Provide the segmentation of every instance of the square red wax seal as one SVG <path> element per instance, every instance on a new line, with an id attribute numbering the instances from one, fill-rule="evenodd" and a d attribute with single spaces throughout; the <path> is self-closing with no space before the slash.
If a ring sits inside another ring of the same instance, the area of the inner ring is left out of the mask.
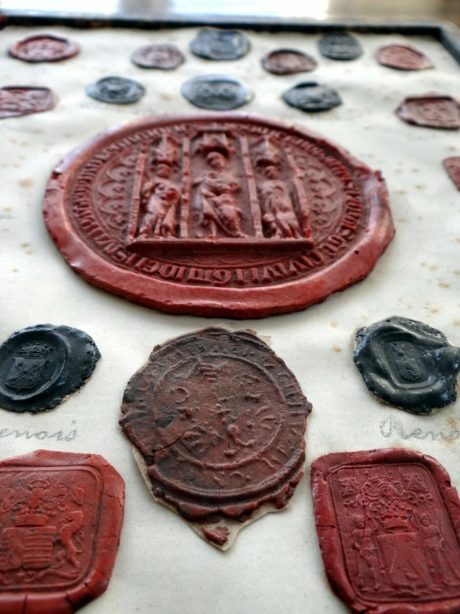
<path id="1" fill-rule="evenodd" d="M 0 614 L 67 614 L 73 612 L 94 599 L 106 590 L 115 560 L 123 517 L 124 485 L 122 477 L 99 455 L 68 453 L 40 450 L 23 456 L 7 459 L 0 462 Z"/>
<path id="2" fill-rule="evenodd" d="M 413 450 L 401 449 L 383 449 L 379 450 L 329 454 L 318 459 L 312 464 L 312 486 L 317 530 L 324 566 L 332 589 L 354 612 L 380 614 L 458 614 L 460 610 L 460 501 L 445 469 L 433 458 Z"/>

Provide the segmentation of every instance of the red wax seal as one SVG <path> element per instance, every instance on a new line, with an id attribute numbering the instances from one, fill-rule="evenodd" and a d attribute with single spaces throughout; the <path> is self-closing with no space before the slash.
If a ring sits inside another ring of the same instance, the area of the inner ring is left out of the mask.
<path id="1" fill-rule="evenodd" d="M 46 34 L 31 36 L 16 42 L 8 50 L 11 56 L 24 61 L 32 63 L 61 61 L 74 56 L 79 52 L 80 48 L 79 44 L 66 38 L 54 35 Z"/>
<path id="2" fill-rule="evenodd" d="M 166 311 L 210 316 L 258 317 L 302 309 L 366 277 L 394 234 L 386 188 L 381 175 L 351 157 L 346 151 L 301 128 L 258 117 L 227 113 L 223 114 L 146 118 L 104 133 L 66 157 L 53 171 L 45 196 L 45 219 L 50 233 L 69 264 L 91 283 L 140 303 Z"/>
<path id="3" fill-rule="evenodd" d="M 125 390 L 120 423 L 125 434 L 135 446 L 138 463 L 155 499 L 179 513 L 199 535 L 215 546 L 225 550 L 230 546 L 236 534 L 245 524 L 270 511 L 278 511 L 286 506 L 303 474 L 306 420 L 311 409 L 294 376 L 268 346 L 249 332 L 229 332 L 220 328 L 208 328 L 176 339 L 154 349 L 147 364 L 134 374 Z"/>
<path id="4" fill-rule="evenodd" d="M 377 52 L 377 58 L 380 64 L 396 69 L 409 71 L 412 70 L 419 70 L 431 68 L 433 65 L 430 59 L 420 51 L 411 45 L 399 44 L 392 44 L 380 48 Z"/>
<path id="5" fill-rule="evenodd" d="M 411 96 L 406 98 L 401 104 L 396 111 L 400 118 L 408 123 L 431 128 L 455 129 L 460 127 L 460 108 L 458 102 L 450 96 L 433 93 L 429 93 L 425 95 Z"/>
<path id="6" fill-rule="evenodd" d="M 54 94 L 50 89 L 43 87 L 15 86 L 0 87 L 0 119 L 15 117 L 52 110 L 55 107 L 57 100 Z"/>
<path id="7" fill-rule="evenodd" d="M 460 156 L 453 156 L 443 160 L 443 164 L 450 178 L 458 190 L 460 191 Z"/>
<path id="8" fill-rule="evenodd" d="M 0 461 L 0 491 L 1 507 L 0 544 L 0 614 L 70 614 L 97 597 L 106 590 L 114 562 L 123 518 L 124 486 L 122 478 L 101 456 L 39 450 L 27 455 Z"/>
<path id="9" fill-rule="evenodd" d="M 318 537 L 326 573 L 334 591 L 354 612 L 380 614 L 456 614 L 460 611 L 460 500 L 445 469 L 434 459 L 416 451 L 399 448 L 362 452 L 329 454 L 318 459 L 312 466 L 312 487 Z"/>

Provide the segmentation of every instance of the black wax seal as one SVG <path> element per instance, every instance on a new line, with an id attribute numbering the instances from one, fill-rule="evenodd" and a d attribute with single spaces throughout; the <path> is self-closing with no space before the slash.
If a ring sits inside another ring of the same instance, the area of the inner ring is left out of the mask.
<path id="1" fill-rule="evenodd" d="M 114 104 L 128 104 L 137 102 L 145 93 L 144 87 L 139 83 L 133 80 L 117 76 L 109 76 L 98 80 L 98 81 L 87 86 L 86 91 L 89 96 L 99 101 Z"/>
<path id="2" fill-rule="evenodd" d="M 319 84 L 316 82 L 301 82 L 290 88 L 282 94 L 283 100 L 289 105 L 305 112 L 317 112 L 329 110 L 342 104 L 341 98 L 337 91 L 332 87 Z"/>
<path id="3" fill-rule="evenodd" d="M 233 78 L 223 75 L 203 75 L 191 79 L 187 81 L 182 85 L 181 90 L 182 95 L 191 103 L 197 107 L 206 109 L 217 110 L 229 110 L 238 108 L 246 104 L 252 99 L 252 95 L 241 82 Z"/>
<path id="4" fill-rule="evenodd" d="M 359 329 L 356 334 L 353 358 L 369 390 L 379 399 L 389 404 L 415 414 L 430 414 L 433 409 L 445 406 L 456 401 L 456 375 L 460 369 L 460 349 L 449 344 L 444 334 L 418 321 L 398 316 L 394 316 L 367 327 Z"/>
<path id="5" fill-rule="evenodd" d="M 0 407 L 19 413 L 27 411 L 34 413 L 54 408 L 67 396 L 81 387 L 91 375 L 100 356 L 99 351 L 91 337 L 81 330 L 65 326 L 54 326 L 47 323 L 19 330 L 12 335 L 0 347 Z"/>
<path id="6" fill-rule="evenodd" d="M 320 53 L 325 57 L 335 60 L 344 61 L 354 60 L 362 55 L 363 51 L 361 45 L 357 39 L 348 33 L 344 32 L 331 32 L 323 34 L 318 43 Z"/>
<path id="7" fill-rule="evenodd" d="M 132 54 L 131 59 L 133 63 L 142 68 L 165 70 L 172 70 L 176 68 L 180 65 L 185 62 L 185 57 L 175 45 L 167 44 L 153 44 L 139 48 Z"/>
<path id="8" fill-rule="evenodd" d="M 195 38 L 190 44 L 190 48 L 193 53 L 198 56 L 210 60 L 221 61 L 236 60 L 246 55 L 249 50 L 250 46 L 248 39 L 240 32 L 236 30 L 224 29 L 203 28 L 197 34 Z"/>

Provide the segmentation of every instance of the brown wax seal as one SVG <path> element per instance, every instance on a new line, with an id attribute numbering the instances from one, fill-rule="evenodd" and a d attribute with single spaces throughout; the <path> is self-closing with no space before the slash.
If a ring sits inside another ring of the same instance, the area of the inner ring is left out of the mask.
<path id="1" fill-rule="evenodd" d="M 424 54 L 413 46 L 404 44 L 391 44 L 380 48 L 377 52 L 377 58 L 380 64 L 396 69 L 409 71 L 412 70 L 420 70 L 433 67 L 431 60 Z"/>
<path id="2" fill-rule="evenodd" d="M 23 456 L 7 459 L 0 462 L 1 527 L 0 532 L 0 614 L 70 614 L 100 595 L 106 590 L 114 564 L 123 517 L 124 487 L 122 478 L 100 455 L 68 453 L 40 450 Z"/>
<path id="3" fill-rule="evenodd" d="M 443 164 L 446 171 L 448 175 L 458 190 L 460 191 L 460 156 L 453 156 L 447 158 L 443 160 Z"/>
<path id="4" fill-rule="evenodd" d="M 316 68 L 317 62 L 313 57 L 299 50 L 287 48 L 272 50 L 262 58 L 261 62 L 263 67 L 269 72 L 278 75 L 286 75 L 312 71 Z"/>
<path id="5" fill-rule="evenodd" d="M 57 101 L 56 97 L 50 89 L 45 87 L 15 86 L 8 86 L 0 88 L 0 119 L 15 117 L 52 110 L 55 106 Z"/>
<path id="6" fill-rule="evenodd" d="M 250 332 L 232 332 L 219 328 L 210 328 L 182 336 L 154 349 L 146 365 L 134 374 L 125 390 L 120 423 L 124 432 L 136 448 L 136 458 L 155 499 L 171 508 L 183 517 L 199 535 L 212 544 L 224 550 L 230 546 L 237 532 L 246 524 L 267 512 L 280 510 L 286 506 L 303 474 L 305 455 L 305 440 L 306 418 L 311 409 L 294 376 L 268 346 Z"/>
<path id="7" fill-rule="evenodd" d="M 11 56 L 24 61 L 32 63 L 45 62 L 54 62 L 64 60 L 74 56 L 79 52 L 80 48 L 79 44 L 66 38 L 54 35 L 46 34 L 31 36 L 16 42 L 8 50 Z"/>
<path id="8" fill-rule="evenodd" d="M 374 172 L 344 150 L 307 130 L 272 120 L 236 113 L 207 115 L 150 117 L 107 131 L 67 156 L 54 170 L 48 184 L 45 199 L 45 218 L 48 229 L 68 263 L 91 283 L 145 305 L 174 313 L 192 313 L 205 316 L 258 317 L 302 309 L 366 277 L 394 234 L 385 184 L 379 172 Z"/>
<path id="9" fill-rule="evenodd" d="M 181 51 L 174 45 L 168 44 L 155 44 L 141 47 L 132 54 L 131 59 L 134 64 L 142 68 L 147 68 L 165 70 L 172 70 L 176 68 L 180 65 L 185 62 L 185 58 Z"/>
<path id="10" fill-rule="evenodd" d="M 326 573 L 333 590 L 354 612 L 380 614 L 457 614 L 460 610 L 460 501 L 446 471 L 435 459 L 415 451 L 402 448 L 330 454 L 317 459 L 312 466 L 312 487 L 318 537 Z"/>
<path id="11" fill-rule="evenodd" d="M 460 109 L 458 101 L 452 97 L 447 95 L 433 93 L 429 93 L 424 95 L 410 96 L 405 99 L 398 108 L 396 112 L 400 118 L 408 123 L 425 127 L 447 129 L 456 129 L 460 127 Z"/>

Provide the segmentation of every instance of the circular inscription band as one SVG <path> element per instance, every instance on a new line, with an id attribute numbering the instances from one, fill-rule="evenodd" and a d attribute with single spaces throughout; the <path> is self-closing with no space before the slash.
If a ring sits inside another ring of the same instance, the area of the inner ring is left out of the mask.
<path id="1" fill-rule="evenodd" d="M 53 171 L 47 187 L 44 213 L 48 230 L 69 264 L 90 283 L 144 305 L 173 313 L 190 313 L 203 316 L 260 317 L 303 309 L 366 277 L 394 234 L 385 183 L 382 177 L 341 148 L 304 129 L 263 118 L 234 113 L 224 114 L 152 117 L 106 131 L 68 155 Z"/>

